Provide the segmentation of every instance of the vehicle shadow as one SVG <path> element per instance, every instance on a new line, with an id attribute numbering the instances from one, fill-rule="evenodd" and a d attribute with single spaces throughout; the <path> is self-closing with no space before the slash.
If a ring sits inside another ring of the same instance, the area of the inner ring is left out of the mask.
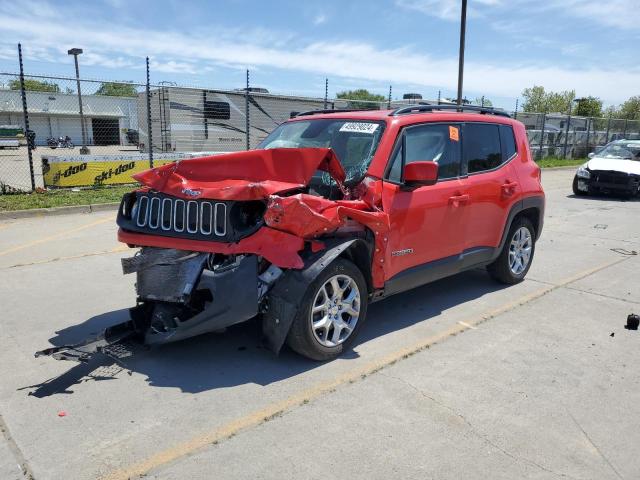
<path id="1" fill-rule="evenodd" d="M 640 196 L 631 197 L 627 197 L 619 195 L 611 194 L 595 194 L 583 195 L 567 194 L 566 198 L 581 200 L 592 200 L 614 202 L 633 202 L 640 201 Z"/>
<path id="2" fill-rule="evenodd" d="M 305 359 L 284 347 L 278 357 L 262 346 L 258 321 L 251 321 L 230 328 L 222 334 L 208 334 L 153 349 L 139 347 L 132 356 L 118 361 L 104 355 L 95 355 L 87 364 L 76 364 L 64 374 L 39 384 L 21 388 L 20 390 L 30 390 L 30 395 L 40 398 L 56 394 L 70 394 L 74 385 L 88 381 L 100 381 L 120 378 L 124 372 L 134 372 L 145 375 L 150 386 L 178 388 L 184 392 L 193 393 L 251 383 L 266 385 L 318 368 L 324 364 Z M 474 300 L 506 287 L 492 281 L 484 270 L 473 270 L 400 294 L 370 305 L 366 324 L 360 332 L 357 345 L 418 323 L 432 321 L 449 308 Z M 128 318 L 128 311 L 124 309 L 103 314 L 58 332 L 50 341 L 54 346 L 74 343 Z M 349 350 L 341 358 L 358 358 L 357 351 Z"/>

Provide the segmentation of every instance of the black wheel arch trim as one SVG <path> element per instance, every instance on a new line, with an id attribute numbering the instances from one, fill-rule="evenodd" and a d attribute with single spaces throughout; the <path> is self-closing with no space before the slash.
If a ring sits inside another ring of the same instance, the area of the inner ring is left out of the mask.
<path id="1" fill-rule="evenodd" d="M 322 240 L 326 248 L 318 252 L 303 255 L 304 265 L 303 269 L 297 270 L 291 269 L 284 272 L 267 295 L 267 302 L 262 317 L 262 331 L 264 344 L 273 352 L 278 353 L 282 347 L 300 307 L 300 302 L 310 284 L 336 259 L 347 254 L 355 255 L 354 263 L 362 270 L 366 260 L 364 252 L 368 252 L 368 271 L 362 271 L 364 277 L 371 292 L 371 261 L 372 243 L 365 238 L 331 238 Z"/>
<path id="2" fill-rule="evenodd" d="M 510 209 L 504 228 L 500 243 L 496 250 L 496 257 L 498 256 L 505 244 L 509 230 L 514 220 L 518 214 L 526 210 L 533 209 L 537 209 L 537 228 L 535 234 L 535 240 L 537 241 L 540 237 L 542 231 L 543 225 L 545 205 L 545 199 L 544 195 L 537 195 L 526 197 L 516 202 Z"/>

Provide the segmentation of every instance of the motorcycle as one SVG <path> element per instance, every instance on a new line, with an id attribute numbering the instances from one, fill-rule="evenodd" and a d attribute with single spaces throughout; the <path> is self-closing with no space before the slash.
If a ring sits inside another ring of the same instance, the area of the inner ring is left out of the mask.
<path id="1" fill-rule="evenodd" d="M 47 138 L 46 143 L 47 141 L 47 146 L 53 149 L 58 148 L 66 148 L 73 149 L 74 145 L 71 140 L 70 136 L 61 136 L 57 139 L 51 137 Z"/>

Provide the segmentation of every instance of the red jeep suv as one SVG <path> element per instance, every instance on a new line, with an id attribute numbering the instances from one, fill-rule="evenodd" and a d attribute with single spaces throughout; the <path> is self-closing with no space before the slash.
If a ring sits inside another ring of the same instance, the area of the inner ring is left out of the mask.
<path id="1" fill-rule="evenodd" d="M 365 321 L 368 303 L 471 268 L 486 267 L 492 278 L 509 285 L 522 281 L 530 267 L 542 228 L 545 201 L 539 167 L 532 161 L 524 126 L 499 110 L 470 106 L 416 105 L 389 111 L 315 111 L 302 113 L 277 127 L 256 150 L 185 160 L 152 169 L 135 176 L 144 187 L 124 196 L 117 218 L 119 241 L 142 249 L 132 258 L 122 260 L 124 273 L 137 273 L 137 302 L 126 325 L 146 344 L 161 344 L 224 328 L 257 317 L 261 321 L 264 340 L 277 353 L 285 342 L 295 351 L 313 360 L 334 358 L 352 343 Z"/>

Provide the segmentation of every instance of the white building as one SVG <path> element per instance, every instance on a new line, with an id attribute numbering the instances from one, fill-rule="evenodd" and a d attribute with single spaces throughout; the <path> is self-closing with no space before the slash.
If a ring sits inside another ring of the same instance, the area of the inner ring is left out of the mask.
<path id="1" fill-rule="evenodd" d="M 137 98 L 96 95 L 83 95 L 82 99 L 87 145 L 126 145 L 127 141 L 125 133 L 127 129 L 138 129 Z M 48 92 L 26 92 L 30 129 L 36 133 L 36 144 L 45 146 L 47 137 L 69 136 L 76 145 L 82 145 L 82 132 L 77 94 L 68 94 Z M 22 101 L 19 90 L 0 90 L 0 125 L 24 125 Z"/>

